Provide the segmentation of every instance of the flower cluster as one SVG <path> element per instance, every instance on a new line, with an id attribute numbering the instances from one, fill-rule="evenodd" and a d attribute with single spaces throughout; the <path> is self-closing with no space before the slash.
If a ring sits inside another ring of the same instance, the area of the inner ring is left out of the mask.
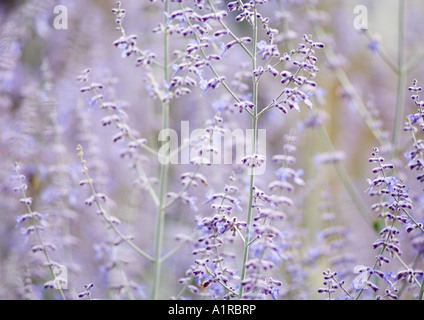
<path id="1" fill-rule="evenodd" d="M 55 268 L 62 268 L 61 264 L 53 260 L 52 259 L 52 254 L 57 248 L 55 244 L 44 239 L 43 233 L 48 225 L 47 220 L 47 214 L 42 214 L 32 210 L 32 197 L 27 196 L 26 191 L 28 187 L 25 175 L 21 174 L 21 169 L 19 164 L 15 162 L 12 179 L 11 179 L 14 185 L 13 191 L 21 193 L 20 203 L 26 208 L 26 213 L 16 217 L 17 224 L 15 228 L 20 228 L 22 233 L 26 238 L 25 242 L 31 242 L 31 252 L 36 255 L 39 253 L 43 254 L 45 260 L 44 265 L 49 268 L 51 280 L 46 281 L 44 284 L 44 288 L 53 289 L 59 289 L 60 294 L 62 299 L 67 299 L 62 289 L 62 288 L 67 287 L 67 278 L 55 273 Z M 35 239 L 35 244 L 31 240 Z"/>
<path id="2" fill-rule="evenodd" d="M 0 164 L 0 253 L 0 298 L 9 299 L 233 299 L 423 299 L 424 209 L 424 102 L 419 81 L 408 77 L 421 73 L 424 56 L 414 33 L 403 32 L 422 11 L 416 10 L 406 25 L 407 7 L 399 0 L 397 41 L 387 42 L 371 30 L 386 19 L 384 14 L 360 32 L 351 32 L 352 7 L 341 2 L 332 8 L 329 1 L 205 0 L 116 1 L 107 11 L 98 1 L 67 1 L 58 15 L 53 0 L 0 4 Z M 404 118 L 404 94 L 411 96 L 411 107 Z M 67 17 L 69 28 L 66 32 L 58 29 Z M 413 32 L 424 31 L 418 19 Z M 16 164 L 10 183 L 10 166 Z M 378 146 L 369 157 L 369 147 Z M 386 4 L 374 4 L 377 11 Z M 363 166 L 369 159 L 370 171 Z M 316 282 L 322 273 L 322 285 Z M 413 4 L 420 10 L 424 4 Z"/>
<path id="3" fill-rule="evenodd" d="M 87 299 L 92 300 L 92 293 L 89 291 L 93 288 L 94 284 L 92 283 L 89 284 L 84 286 L 85 291 L 79 293 L 78 296 L 80 298 L 88 297 L 87 298 Z"/>
<path id="4" fill-rule="evenodd" d="M 401 238 L 403 231 L 410 233 L 416 230 L 424 232 L 422 224 L 417 222 L 413 216 L 413 208 L 412 201 L 408 192 L 409 188 L 400 180 L 396 177 L 389 174 L 395 169 L 393 164 L 385 163 L 385 159 L 380 153 L 378 148 L 375 147 L 368 161 L 376 165 L 371 171 L 377 175 L 372 179 L 368 180 L 369 185 L 368 194 L 373 197 L 378 197 L 379 201 L 373 204 L 371 207 L 373 211 L 378 213 L 378 217 L 381 222 L 381 228 L 378 233 L 379 237 L 373 244 L 373 249 L 377 251 L 374 266 L 358 266 L 354 268 L 358 274 L 353 283 L 353 287 L 357 290 L 357 298 L 361 295 L 364 290 L 369 289 L 377 294 L 380 290 L 382 285 L 377 285 L 378 281 L 373 281 L 371 277 L 378 277 L 384 280 L 387 285 L 384 295 L 378 294 L 375 298 L 380 299 L 386 298 L 398 299 L 398 281 L 406 278 L 411 285 L 411 291 L 416 287 L 421 288 L 421 281 L 417 279 L 422 276 L 422 271 L 409 268 L 397 272 L 389 271 L 384 271 L 386 265 L 390 263 L 392 259 L 398 260 L 402 265 L 407 266 L 407 263 L 402 259 Z"/>
<path id="5" fill-rule="evenodd" d="M 328 189 L 324 189 L 321 193 L 322 202 L 319 207 L 322 213 L 322 227 L 317 233 L 317 242 L 315 255 L 317 258 L 325 256 L 328 259 L 331 269 L 337 269 L 339 277 L 343 277 L 351 271 L 349 267 L 356 260 L 352 253 L 345 250 L 349 245 L 351 241 L 349 238 L 349 228 L 343 224 L 338 219 L 338 215 L 334 210 L 331 200 L 331 195 Z"/>
<path id="6" fill-rule="evenodd" d="M 112 13 L 115 15 L 116 29 L 122 34 L 119 38 L 113 42 L 114 46 L 122 50 L 122 57 L 128 57 L 132 55 L 137 56 L 135 66 L 146 66 L 151 65 L 156 57 L 156 54 L 147 50 L 141 50 L 137 45 L 137 35 L 131 34 L 127 35 L 123 26 L 123 21 L 125 17 L 126 11 L 124 8 L 121 8 L 121 1 L 117 1 L 117 7 L 112 9 Z"/>
<path id="7" fill-rule="evenodd" d="M 331 295 L 337 291 L 339 289 L 340 289 L 347 293 L 347 297 L 345 298 L 349 299 L 352 298 L 351 296 L 345 288 L 344 286 L 346 281 L 342 280 L 338 280 L 337 276 L 338 276 L 337 272 L 333 272 L 329 269 L 323 272 L 324 279 L 323 283 L 324 287 L 318 289 L 318 293 L 328 295 L 328 299 L 331 299 Z"/>
<path id="8" fill-rule="evenodd" d="M 107 100 L 105 96 L 101 91 L 104 89 L 104 85 L 96 82 L 92 82 L 90 77 L 91 73 L 91 69 L 85 69 L 76 79 L 85 85 L 79 90 L 83 93 L 90 93 L 92 96 L 86 100 L 91 108 L 98 106 L 107 114 L 100 120 L 101 126 L 106 127 L 112 125 L 116 126 L 117 132 L 110 139 L 115 143 L 123 142 L 126 146 L 122 148 L 120 152 L 120 157 L 129 159 L 133 162 L 131 166 L 135 172 L 137 177 L 136 181 L 142 186 L 146 188 L 150 187 L 151 183 L 144 171 L 142 165 L 144 159 L 141 150 L 152 153 L 156 153 L 147 144 L 146 139 L 142 138 L 140 133 L 128 125 L 128 116 L 125 110 L 129 107 L 125 102 L 115 99 Z"/>
<path id="9" fill-rule="evenodd" d="M 97 213 L 103 220 L 106 224 L 108 229 L 111 229 L 118 238 L 107 237 L 108 239 L 99 243 L 94 246 L 97 253 L 97 258 L 102 261 L 101 271 L 105 277 L 110 277 L 111 286 L 108 288 L 119 293 L 124 292 L 132 292 L 128 294 L 131 298 L 133 291 L 137 292 L 139 287 L 136 283 L 130 282 L 127 279 L 124 271 L 122 271 L 124 265 L 129 262 L 116 255 L 116 247 L 123 243 L 127 243 L 136 253 L 151 261 L 153 258 L 147 253 L 137 246 L 133 241 L 133 236 L 123 234 L 119 228 L 121 223 L 119 218 L 111 214 L 106 206 L 108 198 L 105 194 L 96 191 L 93 180 L 90 176 L 88 166 L 84 156 L 83 146 L 77 145 L 77 154 L 80 160 L 84 179 L 80 181 L 80 186 L 88 186 L 90 190 L 90 194 L 84 203 L 89 207 L 93 206 L 97 208 Z M 85 292 L 79 294 L 80 298 L 86 296 L 90 298 L 91 293 L 89 291 L 93 285 L 88 285 Z M 115 274 L 116 270 L 121 270 L 118 277 Z"/>
<path id="10" fill-rule="evenodd" d="M 419 94 L 422 90 L 422 88 L 418 86 L 418 81 L 414 80 L 412 84 L 413 85 L 409 87 L 409 91 L 412 93 L 411 98 L 414 102 L 414 104 L 417 108 L 417 111 L 413 114 L 408 115 L 407 121 L 404 126 L 404 131 L 410 131 L 413 141 L 412 150 L 406 152 L 405 155 L 408 161 L 407 166 L 410 170 L 414 170 L 420 172 L 424 170 L 424 162 L 423 158 L 424 146 L 424 141 L 417 137 L 418 132 L 418 128 L 422 131 L 424 128 L 424 100 L 421 100 Z M 424 182 L 424 174 L 420 173 L 417 177 L 417 181 Z"/>
<path id="11" fill-rule="evenodd" d="M 317 58 L 315 55 L 315 49 L 320 49 L 324 48 L 324 44 L 320 42 L 314 42 L 311 35 L 304 34 L 303 37 L 304 42 L 300 43 L 297 49 L 292 50 L 290 54 L 286 53 L 280 58 L 280 62 L 289 62 L 296 71 L 284 70 L 280 73 L 281 79 L 280 83 L 285 84 L 285 88 L 279 97 L 273 101 L 273 105 L 284 113 L 287 113 L 287 108 L 292 109 L 301 110 L 298 103 L 302 101 L 310 107 L 313 106 L 309 99 L 313 95 L 309 88 L 316 87 L 316 82 L 311 79 L 314 79 L 319 71 L 319 69 L 316 65 Z M 289 87 L 292 83 L 295 87 Z M 303 88 L 310 91 L 305 92 Z M 305 72 L 305 77 L 301 74 Z M 298 59 L 294 58 L 298 55 Z"/>
<path id="12" fill-rule="evenodd" d="M 183 284 L 194 293 L 221 299 L 226 299 L 238 297 L 237 288 L 238 271 L 230 266 L 235 257 L 235 253 L 229 252 L 227 247 L 231 246 L 235 239 L 246 226 L 246 222 L 239 220 L 233 211 L 241 209 L 237 202 L 240 202 L 233 197 L 237 194 L 238 189 L 235 185 L 235 178 L 233 174 L 229 179 L 229 183 L 225 187 L 225 193 L 209 195 L 206 203 L 210 205 L 213 215 L 209 217 L 197 217 L 197 224 L 196 229 L 200 231 L 200 236 L 194 244 L 192 254 L 198 258 L 194 260 L 194 264 L 187 270 L 185 278 L 179 280 Z M 193 280 L 196 285 L 192 284 Z"/>

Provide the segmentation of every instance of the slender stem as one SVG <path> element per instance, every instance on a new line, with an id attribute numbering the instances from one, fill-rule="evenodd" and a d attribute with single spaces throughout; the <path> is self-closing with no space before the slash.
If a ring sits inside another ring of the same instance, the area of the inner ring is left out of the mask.
<path id="1" fill-rule="evenodd" d="M 222 85 L 228 92 L 237 102 L 241 101 L 236 94 L 228 85 L 225 80 L 222 80 L 221 83 Z M 212 63 L 209 63 L 209 67 L 212 72 L 217 78 L 220 76 L 216 69 L 214 67 Z M 200 48 L 199 50 L 203 57 L 207 59 L 207 54 L 206 54 L 204 49 Z M 194 26 L 193 25 L 191 21 L 187 16 L 188 15 L 184 15 L 186 18 L 186 20 L 190 27 Z M 251 58 L 251 54 L 241 42 L 240 45 L 249 55 Z M 213 12 L 216 13 L 216 9 L 215 9 L 210 1 L 208 1 L 209 4 Z M 200 44 L 201 40 L 194 32 L 194 37 Z M 234 39 L 237 40 L 237 37 L 236 37 L 231 33 Z M 179 5 L 181 9 L 184 9 L 183 5 Z M 230 30 L 225 26 L 225 27 L 230 33 Z M 250 114 L 250 110 L 245 110 L 248 111 Z M 222 24 L 223 24 L 221 20 L 220 22 Z"/>
<path id="2" fill-rule="evenodd" d="M 385 239 L 385 241 L 382 247 L 378 256 L 383 254 L 386 249 L 387 249 L 387 245 L 390 241 L 392 237 L 392 231 L 389 231 Z M 406 262 L 403 261 L 403 260 L 398 253 L 392 251 L 393 256 L 407 269 L 409 268 Z M 381 168 L 382 175 L 385 180 L 387 179 L 387 176 L 383 166 L 381 162 L 378 162 L 380 170 Z M 413 279 L 420 289 L 420 293 L 422 294 L 422 290 L 423 290 L 422 286 L 414 274 L 412 276 Z M 355 300 L 358 300 L 362 293 L 365 289 L 367 284 L 365 283 L 362 287 L 357 295 Z M 394 227 L 396 220 L 397 219 L 392 219 L 390 226 L 392 228 Z M 376 259 L 374 262 L 373 268 L 374 270 L 377 266 L 378 260 Z M 399 197 L 394 197 L 395 202 L 399 203 L 400 200 Z M 403 208 L 403 212 L 406 213 L 412 220 L 412 218 L 407 211 Z M 367 281 L 370 279 L 372 274 L 370 273 L 368 276 Z"/>
<path id="3" fill-rule="evenodd" d="M 360 116 L 365 124 L 378 142 L 383 146 L 386 142 L 384 136 L 379 128 L 374 126 L 373 120 L 366 106 L 361 97 L 358 93 L 344 70 L 340 65 L 336 64 L 334 67 L 334 71 L 335 75 L 342 86 L 346 90 L 353 102 Z M 337 61 L 337 56 L 331 46 L 326 46 L 323 50 L 325 55 L 329 61 Z M 315 33 L 320 37 L 325 36 L 325 30 L 318 24 L 314 24 Z M 309 9 L 313 12 L 314 9 Z"/>
<path id="4" fill-rule="evenodd" d="M 424 57 L 424 50 L 423 50 L 417 54 L 416 55 L 414 58 L 410 59 L 408 63 L 406 63 L 405 68 L 405 72 L 407 73 L 414 69 L 423 59 Z"/>
<path id="5" fill-rule="evenodd" d="M 242 283 L 245 277 L 246 273 L 246 263 L 248 259 L 248 254 L 250 242 L 251 233 L 252 211 L 255 169 L 256 167 L 251 167 L 250 177 L 249 196 L 247 219 L 247 224 L 246 228 L 242 263 L 240 284 Z M 258 80 L 256 76 L 253 76 L 253 101 L 254 107 L 252 113 L 252 144 L 252 154 L 256 153 L 257 143 L 257 131 L 258 109 Z M 257 66 L 257 54 L 256 49 L 258 29 L 257 21 L 256 8 L 253 20 L 253 42 L 252 65 L 253 70 L 256 70 Z M 244 286 L 240 285 L 239 292 L 240 298 L 243 294 L 243 287 Z"/>
<path id="6" fill-rule="evenodd" d="M 222 20 L 223 19 L 219 19 L 219 22 L 221 25 L 228 33 L 233 39 L 237 41 L 239 40 L 238 38 Z M 253 53 L 250 52 L 243 43 L 239 43 L 241 48 L 246 52 L 251 59 L 255 59 L 255 52 Z M 208 0 L 208 4 L 211 8 L 214 13 L 216 13 L 216 10 L 212 3 L 212 1 Z M 254 48 L 254 51 L 256 51 L 256 48 Z"/>
<path id="7" fill-rule="evenodd" d="M 43 253 L 47 262 L 48 267 L 51 275 L 52 275 L 55 285 L 57 280 L 56 276 L 54 272 L 52 262 L 48 254 L 40 233 L 38 227 L 38 223 L 36 219 L 33 215 L 33 213 L 29 205 L 26 205 L 27 211 L 32 217 L 32 221 L 35 228 L 35 232 L 40 243 L 43 249 L 42 250 Z M 66 298 L 63 291 L 61 286 L 59 282 L 59 285 L 56 287 L 58 290 L 62 299 L 66 301 Z M 25 192 L 26 191 L 22 190 L 23 196 L 26 197 Z"/>
<path id="8" fill-rule="evenodd" d="M 182 240 L 180 244 L 175 247 L 167 253 L 162 256 L 161 258 L 161 262 L 163 262 L 168 259 L 173 255 L 179 251 L 187 242 L 187 240 Z"/>
<path id="9" fill-rule="evenodd" d="M 294 80 L 290 79 L 285 86 L 273 101 L 274 102 L 269 103 L 269 105 L 264 108 L 258 113 L 257 112 L 257 117 L 261 116 L 263 113 L 272 108 L 275 107 L 275 102 L 279 102 L 278 101 L 284 94 L 286 92 L 285 89 L 289 87 L 293 82 L 293 81 Z M 301 65 L 296 71 L 293 76 L 293 78 L 296 78 L 298 74 L 302 71 L 303 67 Z M 304 85 L 304 83 L 302 83 L 298 88 L 299 91 Z M 288 95 L 286 99 L 289 99 L 292 95 L 293 97 L 293 93 Z"/>
<path id="10" fill-rule="evenodd" d="M 159 207 L 159 201 L 158 197 L 149 180 L 149 179 L 141 165 L 140 165 L 137 163 L 136 162 L 134 166 L 140 177 L 142 178 L 148 191 L 151 196 L 152 199 L 156 206 Z"/>
<path id="11" fill-rule="evenodd" d="M 172 205 L 177 199 L 179 199 L 190 186 L 194 180 L 195 179 L 195 175 L 199 172 L 201 165 L 200 163 L 196 168 L 190 180 L 189 181 L 182 189 L 177 195 L 177 196 L 164 205 L 163 203 L 163 208 L 166 209 Z M 212 140 L 214 132 L 214 130 L 211 130 L 211 131 L 208 138 L 208 142 L 209 144 Z M 215 120 L 215 125 L 216 127 L 217 123 Z"/>
<path id="12" fill-rule="evenodd" d="M 250 174 L 249 197 L 248 208 L 247 219 L 246 223 L 247 223 L 245 235 L 244 247 L 241 274 L 241 281 L 245 279 L 246 270 L 245 266 L 248 259 L 248 255 L 249 247 L 251 243 L 250 239 L 251 235 L 250 231 L 251 231 L 252 212 L 253 196 L 255 168 L 252 166 Z M 253 116 L 252 121 L 253 132 L 252 137 L 252 151 L 255 151 L 256 140 L 257 122 L 257 118 Z M 243 288 L 241 285 L 239 291 L 239 296 L 241 297 L 243 292 Z M 256 111 L 256 104 L 255 109 Z"/>
<path id="13" fill-rule="evenodd" d="M 404 0 L 399 0 L 398 31 L 398 72 L 397 93 L 397 97 L 395 113 L 393 133 L 392 139 L 393 147 L 393 153 L 395 154 L 397 151 L 397 147 L 401 129 L 403 123 L 402 110 L 405 92 L 404 88 L 405 84 L 405 74 L 406 76 L 404 65 L 404 24 L 405 2 Z"/>
<path id="14" fill-rule="evenodd" d="M 149 261 L 153 262 L 153 258 L 147 253 L 141 249 L 131 240 L 124 236 L 121 232 L 109 217 L 105 209 L 104 209 L 97 196 L 97 193 L 94 187 L 93 182 L 88 173 L 88 169 L 85 164 L 86 162 L 83 157 L 83 150 L 81 145 L 77 145 L 78 156 L 80 159 L 81 164 L 83 168 L 83 172 L 86 178 L 87 183 L 90 189 L 91 193 L 95 200 L 94 200 L 98 209 L 99 214 L 102 216 L 105 221 L 114 232 L 119 236 L 121 240 L 125 242 L 133 249 L 142 256 L 149 260 Z"/>
<path id="15" fill-rule="evenodd" d="M 359 298 L 367 287 L 367 283 L 365 282 L 357 294 L 355 298 L 355 300 L 359 300 Z M 387 244 L 384 244 L 381 249 L 378 255 L 383 255 L 384 251 L 386 250 Z M 392 234 L 393 233 L 389 232 L 386 237 L 386 243 L 389 241 L 390 237 Z M 376 268 L 378 263 L 377 259 L 375 259 L 374 262 L 372 269 L 374 269 Z M 370 273 L 369 272 L 367 279 L 368 282 L 371 277 L 373 275 Z M 394 225 L 394 219 L 391 224 L 391 227 L 395 226 Z"/>
<path id="16" fill-rule="evenodd" d="M 391 60 L 389 56 L 384 49 L 379 46 L 377 52 L 380 57 L 395 74 L 398 74 L 399 70 L 398 71 L 398 66 Z M 363 31 L 365 36 L 366 36 L 369 41 L 374 41 L 373 36 L 368 29 L 366 29 Z"/>
<path id="17" fill-rule="evenodd" d="M 356 190 L 344 166 L 339 162 L 335 162 L 334 165 L 336 171 L 341 181 L 349 194 L 349 195 L 362 216 L 366 221 L 369 226 L 373 227 L 373 220 L 364 204 L 364 202 Z M 329 137 L 327 132 L 323 126 L 317 127 L 317 129 L 321 139 L 324 144 L 326 149 L 330 152 L 334 152 L 334 148 Z"/>
<path id="18" fill-rule="evenodd" d="M 160 204 L 157 196 L 147 176 L 141 166 L 141 165 L 135 162 L 134 166 L 137 172 L 144 183 L 156 206 Z M 142 143 L 139 143 L 138 139 L 127 130 L 125 133 L 126 137 L 133 142 L 135 142 L 137 146 L 139 146 L 145 150 L 156 156 L 161 157 L 158 153 L 150 147 Z M 106 112 L 111 118 L 114 114 L 106 106 L 104 102 L 101 103 L 101 108 L 106 111 Z M 93 86 L 91 82 L 88 83 L 94 96 L 97 96 L 98 94 L 97 90 Z M 119 114 L 115 114 L 115 115 L 119 117 L 121 123 L 121 118 Z M 115 124 L 119 130 L 120 128 L 116 122 Z"/>
<path id="19" fill-rule="evenodd" d="M 424 288 L 424 276 L 421 283 L 420 292 L 419 290 L 418 300 L 423 300 Z"/>
<path id="20" fill-rule="evenodd" d="M 163 205 L 163 209 L 167 209 L 168 208 L 178 200 L 191 185 L 193 183 L 194 179 L 194 177 L 198 172 L 200 168 L 200 165 L 198 165 L 195 170 L 193 175 L 190 179 L 189 181 L 175 197 L 167 203 L 164 203 Z"/>
<path id="21" fill-rule="evenodd" d="M 39 242 L 42 248 L 42 251 L 45 257 L 48 267 L 53 278 L 54 283 L 56 284 L 57 279 L 53 269 L 53 265 L 48 253 L 42 237 L 39 231 L 39 223 L 36 217 L 35 217 L 30 205 L 29 204 L 25 204 L 25 205 L 27 212 L 31 217 L 32 224 L 33 226 Z M 60 295 L 63 300 L 66 300 L 66 298 L 63 291 L 61 286 L 59 285 L 57 289 L 59 290 Z M 27 197 L 25 190 L 22 187 L 22 195 L 25 200 Z M 15 164 L 15 168 L 18 168 L 18 164 L 16 162 Z"/>
<path id="22" fill-rule="evenodd" d="M 420 252 L 418 252 L 413 262 L 411 267 L 412 269 L 416 269 L 418 262 L 419 264 L 422 257 L 422 256 Z M 404 283 L 403 281 L 402 287 L 398 290 L 397 295 L 398 293 L 398 297 L 401 297 L 403 292 L 408 289 L 408 285 L 409 283 L 410 282 L 406 281 Z M 420 291 L 423 290 L 422 285 L 422 283 L 419 285 Z M 418 296 L 418 300 L 421 300 L 420 297 L 419 293 Z M 406 268 L 408 268 L 407 266 Z"/>
<path id="23" fill-rule="evenodd" d="M 164 207 L 167 189 L 169 165 L 167 160 L 161 163 L 160 178 L 159 202 L 156 226 L 155 254 L 152 299 L 158 299 L 160 282 L 162 261 L 161 257 L 163 240 L 163 236 L 165 217 L 165 209 Z M 165 27 L 164 34 L 164 64 L 164 80 L 167 81 L 169 77 L 168 71 L 169 37 L 168 32 Z M 162 129 L 167 129 L 169 125 L 169 101 L 162 101 Z M 165 0 L 164 7 L 164 12 L 169 12 L 169 0 Z M 167 22 L 167 17 L 165 17 L 165 25 Z M 165 159 L 165 153 L 161 156 Z M 160 148 L 165 152 L 165 148 Z"/>

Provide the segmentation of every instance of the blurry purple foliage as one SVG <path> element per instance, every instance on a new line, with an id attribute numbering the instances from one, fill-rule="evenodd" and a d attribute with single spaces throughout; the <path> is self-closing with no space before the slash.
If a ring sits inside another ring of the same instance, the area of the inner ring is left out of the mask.
<path id="1" fill-rule="evenodd" d="M 286 0 L 242 0 L 61 1 L 67 9 L 67 29 L 54 28 L 56 1 L 6 1 L 0 4 L 0 256 L 0 299 L 422 299 L 424 290 L 423 264 L 424 244 L 423 184 L 424 180 L 424 103 L 421 99 L 424 49 L 421 40 L 423 4 L 418 1 L 363 1 L 368 10 L 368 29 L 354 29 L 354 1 Z"/>

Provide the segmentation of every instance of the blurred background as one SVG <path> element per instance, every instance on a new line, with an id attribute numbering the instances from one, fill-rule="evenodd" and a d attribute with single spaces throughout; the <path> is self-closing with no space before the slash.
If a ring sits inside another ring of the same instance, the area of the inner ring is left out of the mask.
<path id="1" fill-rule="evenodd" d="M 14 161 L 18 162 L 27 179 L 27 194 L 33 198 L 33 210 L 48 215 L 43 236 L 57 247 L 53 254 L 54 260 L 67 266 L 69 274 L 69 296 L 75 298 L 85 284 L 94 283 L 93 296 L 102 299 L 129 298 L 128 287 L 136 298 L 149 299 L 152 273 L 151 265 L 136 255 L 125 245 L 109 246 L 117 238 L 105 225 L 94 209 L 83 204 L 90 191 L 78 184 L 83 178 L 75 147 L 80 143 L 84 146 L 87 163 L 98 190 L 108 196 L 108 209 L 121 220 L 120 230 L 131 235 L 139 246 L 153 253 L 156 209 L 142 182 L 135 179 L 131 159 L 121 159 L 122 146 L 112 141 L 117 128 L 101 126 L 104 111 L 97 107 L 91 108 L 76 79 L 83 69 L 90 68 L 92 81 L 104 83 L 107 95 L 121 104 L 129 125 L 140 133 L 154 149 L 158 147 L 158 133 L 161 127 L 160 103 L 149 96 L 149 81 L 143 68 L 135 68 L 133 57 L 123 58 L 113 43 L 119 36 L 111 9 L 116 5 L 115 1 L 61 1 L 1 0 L 0 8 L 0 299 L 50 299 L 56 296 L 55 290 L 45 291 L 42 284 L 48 279 L 42 257 L 32 254 L 14 218 L 25 213 L 11 182 Z M 322 272 L 333 265 L 350 273 L 357 264 L 372 265 L 375 254 L 371 244 L 376 240 L 377 217 L 369 207 L 374 201 L 366 192 L 373 165 L 368 162 L 373 147 L 379 147 L 388 160 L 396 164 L 396 175 L 409 184 L 414 202 L 414 214 L 422 220 L 422 187 L 415 179 L 416 174 L 405 168 L 407 161 L 403 154 L 412 149 L 410 134 L 402 130 L 407 115 L 416 111 L 407 89 L 414 79 L 422 82 L 424 49 L 424 2 L 417 0 L 405 1 L 403 36 L 399 37 L 399 1 L 271 0 L 262 12 L 280 32 L 276 38 L 281 53 L 295 49 L 304 34 L 311 34 L 314 40 L 326 43 L 325 49 L 317 52 L 319 72 L 316 79 L 318 86 L 314 93 L 312 110 L 303 104 L 300 112 L 293 110 L 286 115 L 273 108 L 259 120 L 259 127 L 267 130 L 267 158 L 283 152 L 284 136 L 294 130 L 297 140 L 295 169 L 304 169 L 305 187 L 295 189 L 296 207 L 287 212 L 291 243 L 287 248 L 293 255 L 278 271 L 286 289 L 281 292 L 281 299 L 322 299 L 316 292 L 322 281 Z M 206 192 L 223 190 L 235 165 L 203 167 L 201 172 L 209 179 L 209 187 L 200 186 L 189 191 L 198 199 L 196 213 L 186 204 L 178 202 L 168 210 L 164 244 L 166 252 L 178 244 L 174 238 L 179 234 L 190 236 L 196 226 L 195 217 L 209 214 L 204 204 Z M 157 53 L 160 62 L 162 38 L 152 30 L 164 19 L 161 1 L 122 0 L 122 7 L 126 9 L 124 24 L 127 34 L 136 34 L 138 47 Z M 212 120 L 225 92 L 222 87 L 202 93 L 200 89 L 171 103 L 171 127 L 179 132 L 181 121 L 190 121 L 190 129 L 203 128 L 207 120 Z M 177 280 L 184 275 L 192 259 L 189 246 L 185 246 L 164 265 L 162 297 L 175 296 L 181 288 Z M 231 81 L 243 79 L 243 65 L 249 63 L 241 49 L 235 49 L 224 56 L 218 69 Z M 336 264 L 334 256 L 323 254 L 322 246 L 329 241 L 322 233 L 327 226 L 324 212 L 334 213 L 330 222 L 343 228 L 333 249 L 345 257 Z M 266 106 L 282 85 L 270 76 L 260 83 L 260 103 Z M 236 111 L 223 113 L 224 125 L 232 128 L 249 128 L 250 118 Z M 181 190 L 180 173 L 194 169 L 188 165 L 171 165 L 169 191 Z M 148 154 L 142 158 L 144 169 L 154 184 L 159 174 L 158 161 Z M 67 7 L 67 29 L 58 29 L 54 27 L 56 5 Z M 250 34 L 250 25 L 235 22 L 231 13 L 225 21 L 237 35 Z M 266 173 L 257 180 L 264 189 L 275 177 L 273 164 L 269 162 Z M 418 253 L 405 235 L 404 261 L 412 261 Z M 173 35 L 170 43 L 171 49 L 183 49 L 188 40 Z M 400 127 L 394 159 L 391 142 L 395 133 L 395 118 Z M 399 88 L 398 55 L 403 54 L 404 76 Z M 368 23 L 365 31 L 355 29 L 355 22 Z M 367 8 L 367 14 L 355 12 L 355 8 Z M 324 200 L 330 201 L 328 212 L 323 209 Z M 396 105 L 401 105 L 401 114 L 396 118 Z M 245 177 L 241 175 L 239 185 L 243 186 Z"/>

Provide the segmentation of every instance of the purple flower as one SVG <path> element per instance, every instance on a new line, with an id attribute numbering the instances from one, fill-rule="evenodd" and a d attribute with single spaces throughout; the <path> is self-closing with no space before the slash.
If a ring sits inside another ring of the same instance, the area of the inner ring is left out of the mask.
<path id="1" fill-rule="evenodd" d="M 278 299 L 279 292 L 279 288 L 275 287 L 274 286 L 271 290 L 271 293 L 270 293 L 273 299 L 276 300 Z"/>
<path id="2" fill-rule="evenodd" d="M 306 105 L 310 108 L 314 107 L 313 106 L 313 103 L 308 99 L 311 98 L 313 94 L 312 92 L 308 92 L 306 95 L 306 98 L 303 100 Z"/>
<path id="3" fill-rule="evenodd" d="M 195 230 L 200 230 L 205 226 L 202 218 L 198 216 L 195 218 L 196 224 Z"/>
<path id="4" fill-rule="evenodd" d="M 220 56 L 220 57 L 224 57 L 223 56 L 226 52 L 228 50 L 228 46 L 225 46 L 227 45 L 223 42 L 220 42 L 219 45 L 222 50 L 222 52 Z"/>
<path id="5" fill-rule="evenodd" d="M 220 221 L 216 223 L 215 226 L 219 234 L 223 234 L 226 231 L 227 225 L 224 221 Z"/>
<path id="6" fill-rule="evenodd" d="M 390 287 L 394 287 L 396 285 L 397 281 L 397 275 L 395 273 L 391 272 L 386 272 L 384 275 L 384 279 L 386 283 L 390 285 Z"/>
<path id="7" fill-rule="evenodd" d="M 386 178 L 385 181 L 387 185 L 390 192 L 393 192 L 394 191 L 394 187 L 399 181 L 396 177 L 392 176 L 390 176 Z"/>
<path id="8" fill-rule="evenodd" d="M 374 55 L 377 55 L 379 50 L 379 42 L 376 40 L 371 40 L 368 44 L 368 49 L 370 49 Z"/>
<path id="9" fill-rule="evenodd" d="M 211 201 L 215 199 L 213 195 L 209 192 L 206 192 L 205 195 L 205 197 L 208 199 L 203 203 L 207 204 L 211 202 Z"/>
<path id="10" fill-rule="evenodd" d="M 259 55 L 261 55 L 264 60 L 269 58 L 273 56 L 279 56 L 278 47 L 274 44 L 270 44 L 264 40 L 262 40 L 258 42 L 257 47 L 259 49 L 257 53 Z"/>
<path id="11" fill-rule="evenodd" d="M 188 202 L 190 206 L 194 211 L 198 211 L 198 209 L 196 205 L 197 199 L 198 198 L 193 196 L 188 198 Z"/>
<path id="12" fill-rule="evenodd" d="M 27 219 L 27 217 L 21 216 L 16 216 L 15 219 L 17 222 L 16 228 L 20 228 L 25 220 Z"/>
<path id="13" fill-rule="evenodd" d="M 242 211 L 242 209 L 240 205 L 239 204 L 241 203 L 242 199 L 243 198 L 239 197 L 233 202 L 235 203 L 233 203 L 236 208 L 238 211 Z"/>
<path id="14" fill-rule="evenodd" d="M 410 114 L 408 117 L 411 119 L 411 123 L 414 124 L 418 121 L 420 117 L 419 116 L 414 114 Z"/>

